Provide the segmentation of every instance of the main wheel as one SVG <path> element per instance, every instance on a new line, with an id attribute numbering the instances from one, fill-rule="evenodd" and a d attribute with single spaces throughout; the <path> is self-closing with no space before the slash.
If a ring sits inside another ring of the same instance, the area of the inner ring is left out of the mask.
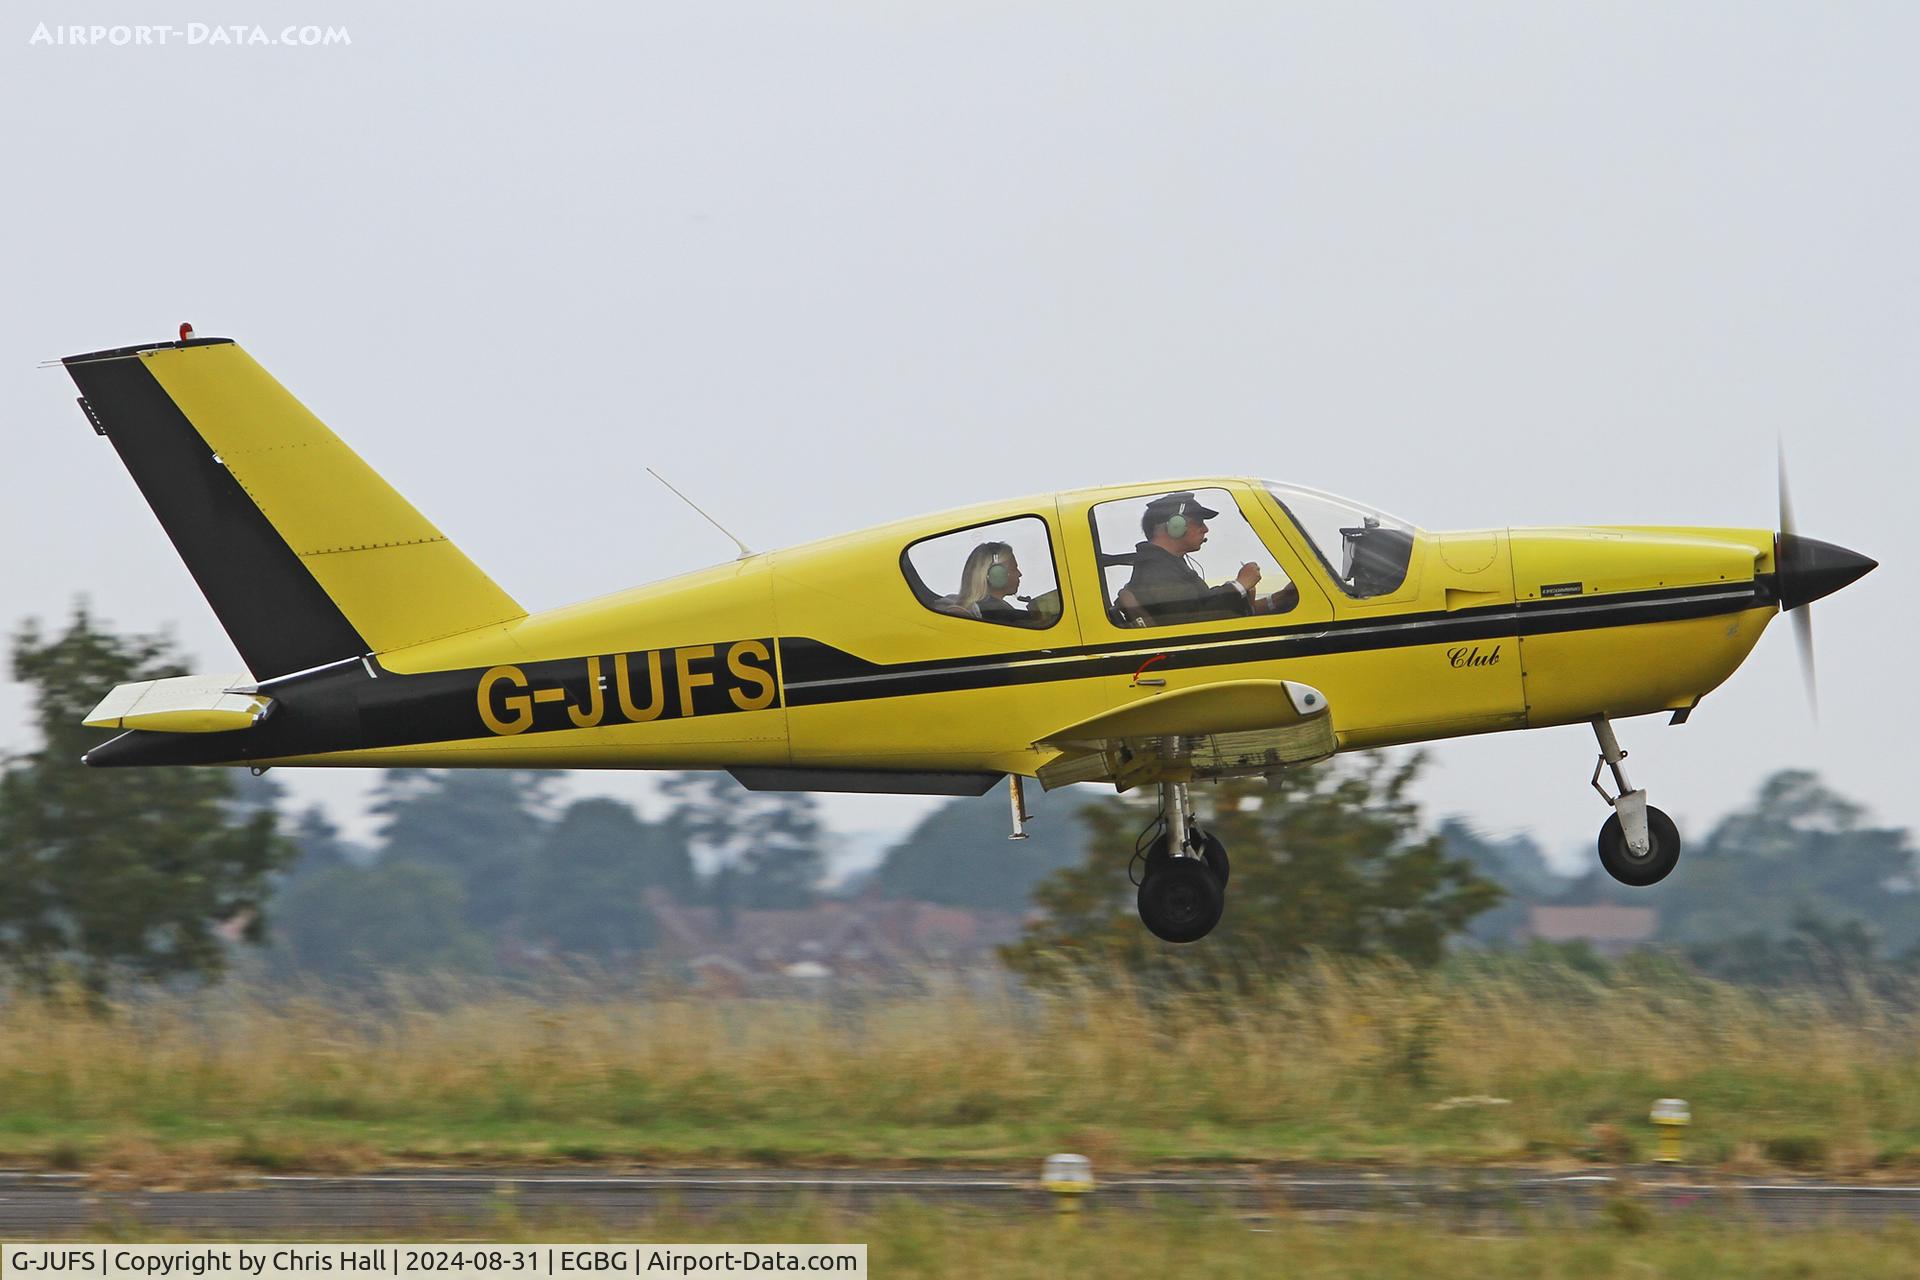
<path id="1" fill-rule="evenodd" d="M 1220 882 L 1200 860 L 1189 858 L 1168 858 L 1164 864 L 1150 871 L 1138 890 L 1137 903 L 1142 922 L 1156 936 L 1168 942 L 1189 943 L 1206 936 L 1220 920 L 1224 905 L 1224 894 Z"/>
<path id="2" fill-rule="evenodd" d="M 1230 864 L 1226 849 L 1217 836 L 1202 831 L 1201 855 L 1208 869 L 1212 871 L 1224 890 L 1230 877 Z M 1169 852 L 1169 837 L 1163 833 L 1150 846 L 1146 855 L 1143 880 L 1173 860 Z"/>
<path id="3" fill-rule="evenodd" d="M 1635 854 L 1629 847 L 1618 814 L 1610 816 L 1599 833 L 1598 848 L 1601 865 L 1617 882 L 1642 888 L 1660 882 L 1675 868 L 1681 849 L 1681 841 L 1675 824 L 1662 810 L 1650 806 L 1647 811 L 1650 848 L 1646 855 Z"/>

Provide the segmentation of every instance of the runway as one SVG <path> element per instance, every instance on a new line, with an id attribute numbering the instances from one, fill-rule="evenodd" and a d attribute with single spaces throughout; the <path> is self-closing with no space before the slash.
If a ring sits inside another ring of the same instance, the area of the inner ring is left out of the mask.
<path id="1" fill-rule="evenodd" d="M 255 1239 L 412 1233 L 418 1238 L 484 1237 L 508 1221 L 524 1229 L 573 1226 L 615 1231 L 665 1216 L 709 1216 L 803 1205 L 858 1214 L 911 1198 L 1001 1215 L 1046 1214 L 1054 1202 L 1030 1174 L 969 1170 L 649 1170 L 637 1172 L 397 1169 L 354 1176 L 241 1173 L 214 1187 L 134 1188 L 89 1175 L 0 1172 L 0 1239 L 50 1239 L 90 1233 L 192 1232 Z M 1587 1219 L 1626 1199 L 1659 1214 L 1708 1215 L 1785 1226 L 1920 1219 L 1920 1184 L 1887 1185 L 1842 1181 L 1732 1178 L 1667 1167 L 1618 1168 L 1567 1174 L 1480 1168 L 1385 1170 L 1292 1167 L 1272 1170 L 1116 1174 L 1102 1178 L 1084 1202 L 1087 1213 L 1205 1207 L 1256 1222 L 1277 1217 L 1324 1221 L 1411 1216 L 1442 1226 L 1479 1229 Z"/>

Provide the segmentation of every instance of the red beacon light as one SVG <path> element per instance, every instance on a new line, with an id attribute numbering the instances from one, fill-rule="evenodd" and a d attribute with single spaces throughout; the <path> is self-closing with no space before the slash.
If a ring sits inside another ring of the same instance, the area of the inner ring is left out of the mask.
<path id="1" fill-rule="evenodd" d="M 179 327 L 179 340 L 184 342 L 192 339 L 194 335 L 193 326 L 187 322 L 182 322 Z"/>

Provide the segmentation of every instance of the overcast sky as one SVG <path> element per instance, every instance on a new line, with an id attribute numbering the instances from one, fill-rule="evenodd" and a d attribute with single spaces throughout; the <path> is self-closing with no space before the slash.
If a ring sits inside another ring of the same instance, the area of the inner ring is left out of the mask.
<path id="1" fill-rule="evenodd" d="M 1815 608 L 1823 707 L 1817 729 L 1805 710 L 1787 625 L 1682 729 L 1650 717 L 1621 725 L 1635 780 L 1696 836 L 1779 767 L 1814 767 L 1886 821 L 1920 825 L 1910 746 L 1915 726 L 1914 411 L 1920 386 L 1920 163 L 1913 67 L 1920 9 L 1902 4 L 472 5 L 142 3 L 14 6 L 0 35 L 0 98 L 6 105 L 0 500 L 5 623 L 62 616 L 80 594 L 119 630 L 172 629 L 203 671 L 241 665 L 110 448 L 90 432 L 51 356 L 169 337 L 179 321 L 238 340 L 526 606 L 538 610 L 729 558 L 732 545 L 685 517 L 642 469 L 655 466 L 758 549 L 996 496 L 1164 474 L 1256 473 L 1354 495 L 1435 528 L 1554 523 L 1774 524 L 1774 440 L 1785 438 L 1801 530 L 1880 557 L 1880 571 Z M 1588 844 L 1606 811 L 1588 789 L 1592 734 L 1572 727 L 1437 744 L 1423 799 L 1497 833 L 1529 828 L 1558 851 Z M 351 45 L 287 48 L 187 42 L 191 22 L 343 26 Z M 38 23 L 167 23 L 181 29 L 165 47 L 35 44 Z M 834 799 L 831 820 L 848 832 L 905 824 L 923 801 Z M 275 773 L 349 819 L 371 774 Z M 23 690 L 0 687 L 0 748 L 30 741 Z M 584 787 L 634 795 L 632 780 L 583 774 Z"/>

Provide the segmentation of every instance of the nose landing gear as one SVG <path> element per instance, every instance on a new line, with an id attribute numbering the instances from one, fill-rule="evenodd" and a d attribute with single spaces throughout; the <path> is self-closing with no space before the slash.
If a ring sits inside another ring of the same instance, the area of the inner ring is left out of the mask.
<path id="1" fill-rule="evenodd" d="M 1161 816 L 1166 828 L 1149 847 L 1145 856 L 1145 872 L 1138 889 L 1137 904 L 1141 919 L 1151 933 L 1165 941 L 1183 943 L 1196 941 L 1210 933 L 1222 916 L 1229 865 L 1223 843 L 1193 823 L 1188 786 L 1184 783 L 1161 783 Z"/>
<path id="2" fill-rule="evenodd" d="M 1607 716 L 1601 714 L 1592 721 L 1601 752 L 1590 783 L 1614 812 L 1599 831 L 1598 850 L 1602 867 L 1619 882 L 1640 888 L 1664 880 L 1677 863 L 1681 847 L 1677 827 L 1666 813 L 1648 804 L 1645 789 L 1632 789 L 1622 765 L 1627 753 L 1620 748 Z M 1603 768 L 1610 771 L 1618 794 L 1609 794 L 1599 779 Z"/>

